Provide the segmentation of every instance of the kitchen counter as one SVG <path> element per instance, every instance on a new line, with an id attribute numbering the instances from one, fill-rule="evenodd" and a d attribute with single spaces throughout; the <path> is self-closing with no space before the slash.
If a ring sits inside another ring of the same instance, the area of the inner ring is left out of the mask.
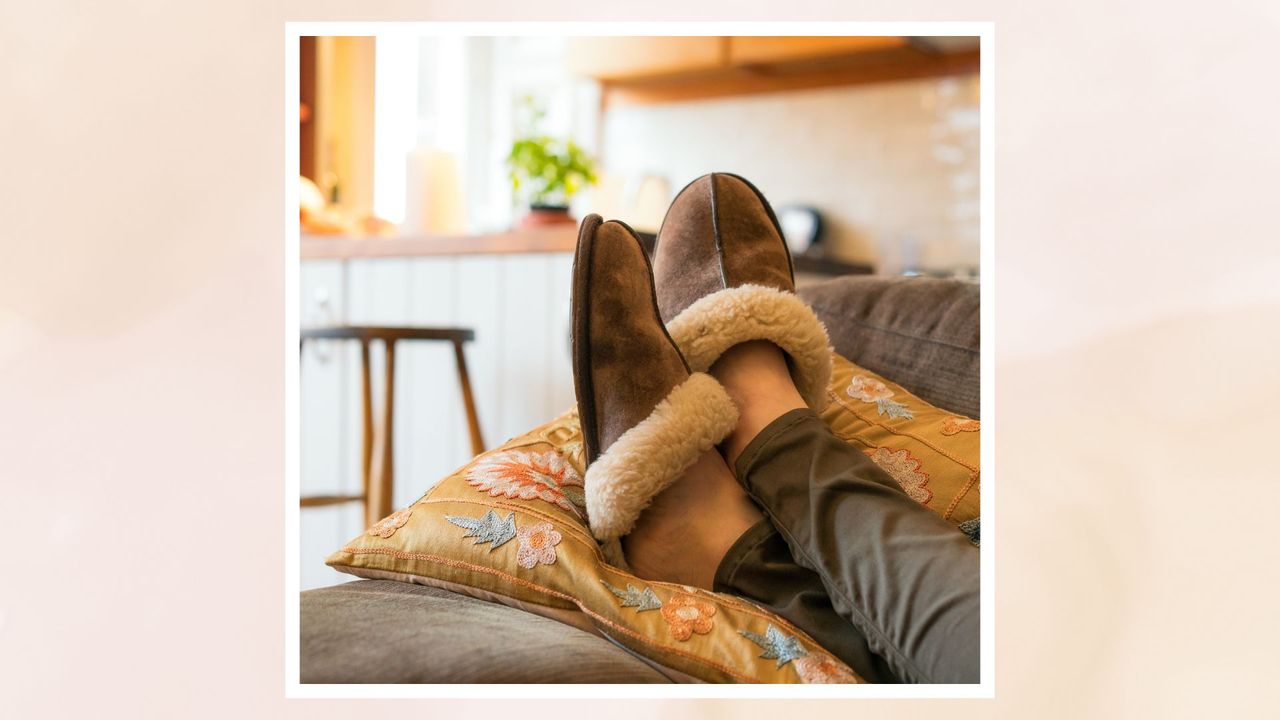
<path id="1" fill-rule="evenodd" d="M 533 229 L 514 229 L 499 233 L 464 235 L 363 236 L 301 234 L 300 255 L 302 260 L 337 260 L 447 256 L 559 253 L 571 253 L 576 249 L 577 225 L 565 225 Z M 873 266 L 836 259 L 798 255 L 793 258 L 795 272 L 826 277 L 849 274 L 869 274 L 874 272 Z M 641 233 L 641 240 L 647 252 L 652 249 L 653 235 Z"/>
<path id="2" fill-rule="evenodd" d="M 304 232 L 300 239 L 300 258 L 306 260 L 442 256 L 573 252 L 577 237 L 577 224 L 531 229 L 514 229 L 496 233 L 465 235 L 415 235 L 379 236 L 319 235 Z"/>

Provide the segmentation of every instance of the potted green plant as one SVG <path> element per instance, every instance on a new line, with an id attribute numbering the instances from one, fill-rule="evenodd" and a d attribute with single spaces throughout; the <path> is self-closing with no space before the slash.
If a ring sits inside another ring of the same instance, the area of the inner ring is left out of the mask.
<path id="1" fill-rule="evenodd" d="M 570 139 L 555 138 L 537 131 L 544 113 L 526 98 L 526 105 L 530 118 L 526 126 L 530 130 L 515 138 L 506 161 L 516 202 L 527 206 L 530 210 L 521 223 L 524 227 L 576 222 L 569 214 L 569 201 L 579 191 L 597 180 L 593 159 L 578 145 Z"/>

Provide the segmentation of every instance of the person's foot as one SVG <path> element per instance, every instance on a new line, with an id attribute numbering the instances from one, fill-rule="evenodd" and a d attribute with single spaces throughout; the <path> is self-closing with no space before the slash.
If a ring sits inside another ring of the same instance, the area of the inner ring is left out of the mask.
<path id="1" fill-rule="evenodd" d="M 707 371 L 736 346 L 755 340 L 768 341 L 785 353 L 785 364 L 800 395 L 809 407 L 819 411 L 828 403 L 827 388 L 832 367 L 827 332 L 810 308 L 795 295 L 791 258 L 774 213 L 760 191 L 743 178 L 731 174 L 715 173 L 697 179 L 678 194 L 666 215 L 655 242 L 654 265 L 658 305 L 667 329 L 692 371 Z"/>
<path id="2" fill-rule="evenodd" d="M 709 590 L 713 589 L 715 574 L 722 560 L 739 537 L 764 517 L 739 484 L 718 452 L 711 450 L 705 454 L 675 482 L 655 497 L 651 505 L 642 512 L 632 532 L 622 539 L 624 554 L 633 572 L 641 578 L 679 583 Z"/>
<path id="3" fill-rule="evenodd" d="M 715 567 L 727 546 L 714 558 L 725 533 L 741 534 L 748 516 L 741 504 L 751 505 L 713 448 L 735 427 L 738 412 L 723 388 L 709 374 L 691 373 L 664 328 L 655 303 L 652 274 L 640 242 L 628 226 L 593 215 L 583 221 L 574 263 L 572 296 L 574 381 L 587 463 L 585 494 L 591 532 L 602 542 L 609 562 L 638 566 L 649 578 L 705 585 L 707 566 Z M 624 559 L 620 538 L 628 535 Z"/>
<path id="4" fill-rule="evenodd" d="M 765 427 L 787 412 L 808 407 L 793 383 L 784 353 L 775 344 L 757 340 L 736 345 L 724 352 L 709 371 L 725 388 L 739 410 L 739 421 L 732 432 L 719 446 L 729 468 L 735 468 L 738 457 L 747 446 Z"/>

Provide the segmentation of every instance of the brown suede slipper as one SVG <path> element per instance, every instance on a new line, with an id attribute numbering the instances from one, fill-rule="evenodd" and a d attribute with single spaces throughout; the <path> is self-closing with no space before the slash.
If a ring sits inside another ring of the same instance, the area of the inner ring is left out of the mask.
<path id="1" fill-rule="evenodd" d="M 737 410 L 723 388 L 708 374 L 691 372 L 665 329 L 657 308 L 651 268 L 638 238 L 626 224 L 590 215 L 582 223 L 574 262 L 572 297 L 572 347 L 574 378 L 587 465 L 585 492 L 589 523 L 594 536 L 603 542 L 607 560 L 625 567 L 618 539 L 630 532 L 637 518 L 650 501 L 732 431 L 737 421 Z"/>
<path id="2" fill-rule="evenodd" d="M 664 219 L 655 245 L 653 262 L 659 307 L 668 330 L 692 370 L 706 372 L 729 347 L 751 340 L 768 340 L 781 348 L 788 356 L 792 376 L 798 390 L 809 406 L 820 411 L 828 402 L 827 391 L 831 370 L 829 341 L 825 328 L 809 307 L 794 294 L 794 276 L 791 258 L 772 208 L 760 192 L 744 178 L 726 173 L 713 173 L 694 180 L 677 195 Z"/>

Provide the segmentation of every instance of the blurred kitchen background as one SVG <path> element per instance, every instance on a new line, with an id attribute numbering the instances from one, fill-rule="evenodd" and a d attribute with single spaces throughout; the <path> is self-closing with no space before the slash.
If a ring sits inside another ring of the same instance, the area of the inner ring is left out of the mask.
<path id="1" fill-rule="evenodd" d="M 979 39 L 968 37 L 393 37 L 303 37 L 300 48 L 301 318 L 303 329 L 339 337 L 305 339 L 302 350 L 302 496 L 302 588 L 307 589 L 348 578 L 322 566 L 323 557 L 362 530 L 382 509 L 404 507 L 482 447 L 490 448 L 559 414 L 574 403 L 568 344 L 570 274 L 577 219 L 590 212 L 626 221 L 642 233 L 656 233 L 670 199 L 689 181 L 711 170 L 740 173 L 758 186 L 778 210 L 803 283 L 845 273 L 930 274 L 977 280 L 979 252 Z M 395 344 L 389 409 L 387 359 L 380 336 L 429 328 Z M 465 383 L 458 373 L 459 356 L 467 363 Z"/>

